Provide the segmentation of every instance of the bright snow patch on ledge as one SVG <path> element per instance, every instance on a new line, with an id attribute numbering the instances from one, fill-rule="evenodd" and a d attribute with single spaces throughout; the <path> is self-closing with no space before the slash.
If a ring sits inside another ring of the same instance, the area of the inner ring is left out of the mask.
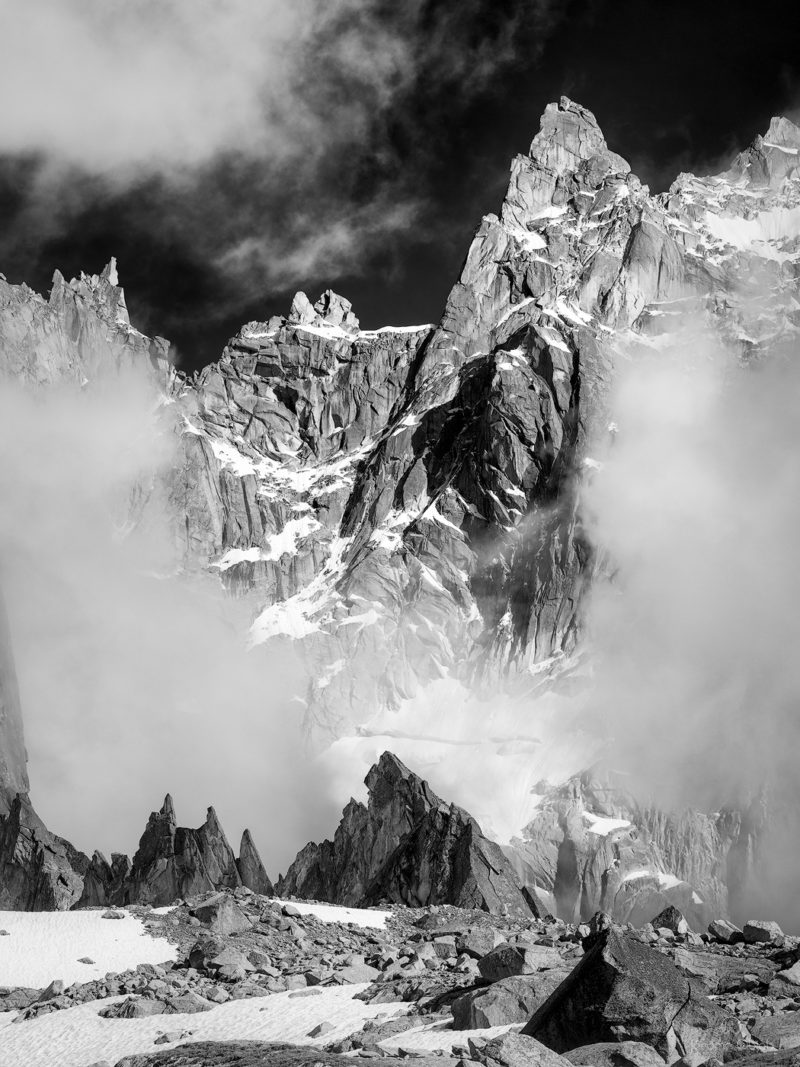
<path id="1" fill-rule="evenodd" d="M 303 915 L 311 915 L 324 922 L 337 923 L 349 923 L 366 928 L 384 928 L 388 918 L 392 915 L 392 911 L 352 908 L 320 903 L 310 903 L 302 901 L 286 901 L 276 899 L 276 903 L 290 905 Z"/>
<path id="2" fill-rule="evenodd" d="M 122 972 L 142 963 L 157 964 L 176 959 L 176 946 L 161 938 L 154 938 L 146 933 L 142 921 L 125 912 L 122 920 L 103 919 L 101 910 L 66 912 L 0 912 L 0 929 L 8 930 L 8 936 L 0 936 L 0 986 L 46 987 L 55 978 L 67 983 L 86 982 L 103 977 L 109 972 Z M 83 956 L 93 959 L 93 965 L 78 962 Z M 0 1062 L 13 1062 L 4 1060 L 0 1041 Z"/>
<path id="3" fill-rule="evenodd" d="M 656 871 L 651 871 L 647 869 L 641 869 L 627 873 L 622 882 L 628 882 L 637 880 L 641 878 L 652 878 L 657 881 L 661 889 L 669 889 L 677 887 L 678 885 L 685 884 L 683 880 L 672 874 Z"/>
<path id="4" fill-rule="evenodd" d="M 137 1019 L 103 1019 L 97 1013 L 103 1008 L 125 997 L 116 997 L 54 1012 L 17 1025 L 11 1023 L 16 1013 L 0 1014 L 0 1063 L 10 1067 L 82 1067 L 100 1060 L 116 1063 L 123 1056 L 172 1048 L 178 1043 L 154 1047 L 155 1038 L 165 1031 L 191 1031 L 191 1042 L 246 1040 L 289 1043 L 312 1046 L 339 1040 L 360 1029 L 366 1021 L 383 1012 L 390 1016 L 405 1013 L 409 1006 L 402 1004 L 365 1004 L 352 998 L 368 986 L 362 985 L 305 989 L 299 997 L 286 993 L 227 1002 L 210 1011 L 193 1015 L 178 1014 Z M 334 1028 L 315 1041 L 308 1037 L 309 1032 L 322 1021 L 330 1022 Z"/>
<path id="5" fill-rule="evenodd" d="M 605 836 L 617 830 L 628 829 L 631 825 L 630 821 L 599 816 L 588 812 L 583 812 L 582 816 L 587 825 L 586 829 L 590 833 L 596 834 L 600 836 Z"/>

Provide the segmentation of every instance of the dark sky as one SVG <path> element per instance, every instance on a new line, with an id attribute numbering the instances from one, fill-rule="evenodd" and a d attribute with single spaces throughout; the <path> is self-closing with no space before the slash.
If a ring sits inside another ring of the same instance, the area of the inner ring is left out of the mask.
<path id="1" fill-rule="evenodd" d="M 506 0 L 328 0 L 320 25 L 311 0 L 296 25 L 289 0 L 232 0 L 239 19 L 209 26 L 210 39 L 181 44 L 180 62 L 159 51 L 147 66 L 148 41 L 169 42 L 171 29 L 156 25 L 151 0 L 127 0 L 140 21 L 122 27 L 142 70 L 117 57 L 119 27 L 85 17 L 98 1 L 62 0 L 53 24 L 53 47 L 67 56 L 58 82 L 47 83 L 51 69 L 23 87 L 30 108 L 15 129 L 0 129 L 0 272 L 46 293 L 55 266 L 67 275 L 97 271 L 115 254 L 134 325 L 173 340 L 181 365 L 194 369 L 213 359 L 242 322 L 286 312 L 294 290 L 304 288 L 313 299 L 328 285 L 349 297 L 365 328 L 436 321 L 481 215 L 499 208 L 512 155 L 526 151 L 546 103 L 566 93 L 595 112 L 610 144 L 655 191 L 664 190 L 681 169 L 718 170 L 778 113 L 796 114 L 800 100 L 800 23 L 793 0 L 751 2 L 608 0 L 514 2 Z M 0 35 L 27 70 L 31 62 L 25 0 L 0 0 Z M 176 112 L 177 130 L 198 129 L 206 139 L 175 151 L 151 135 Z M 263 110 L 265 134 L 251 114 L 242 133 L 235 126 L 251 97 Z M 99 93 L 112 111 L 93 121 Z M 224 80 L 232 68 L 242 75 L 232 90 Z M 214 126 L 218 101 L 229 109 Z M 55 12 L 55 0 L 35 0 Z"/>

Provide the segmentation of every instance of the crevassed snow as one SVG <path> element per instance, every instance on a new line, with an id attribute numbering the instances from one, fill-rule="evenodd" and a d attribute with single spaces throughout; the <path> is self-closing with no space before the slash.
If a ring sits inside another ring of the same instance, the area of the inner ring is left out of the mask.
<path id="1" fill-rule="evenodd" d="M 599 816 L 589 812 L 584 811 L 581 816 L 587 824 L 586 828 L 588 832 L 601 836 L 606 836 L 617 830 L 626 829 L 630 828 L 631 824 L 629 820 L 615 819 L 609 817 Z"/>
<path id="2" fill-rule="evenodd" d="M 101 910 L 64 912 L 0 912 L 0 928 L 8 930 L 8 936 L 0 937 L 0 986 L 22 986 L 42 988 L 55 979 L 61 979 L 67 984 L 90 981 L 102 977 L 109 972 L 121 972 L 142 963 L 162 963 L 176 958 L 176 946 L 161 938 L 154 938 L 147 934 L 141 920 L 124 911 L 122 920 L 103 919 Z M 84 957 L 93 959 L 93 965 L 77 962 Z M 4 1062 L 0 1043 L 0 1063 Z"/>
<path id="3" fill-rule="evenodd" d="M 304 915 L 310 915 L 323 922 L 338 923 L 350 923 L 360 927 L 381 929 L 385 927 L 386 921 L 393 913 L 388 910 L 351 908 L 332 904 L 280 900 L 276 898 L 276 902 L 282 904 L 289 904 Z"/>
<path id="4" fill-rule="evenodd" d="M 366 1004 L 354 998 L 367 984 L 336 987 L 318 987 L 299 997 L 287 992 L 264 997 L 231 1001 L 202 1014 L 158 1016 L 139 1019 L 102 1019 L 98 1011 L 124 997 L 110 998 L 51 1013 L 13 1026 L 14 1013 L 0 1014 L 0 1063 L 10 1067 L 77 1067 L 102 1060 L 114 1063 L 123 1056 L 156 1051 L 164 1046 L 154 1046 L 154 1038 L 165 1031 L 192 1031 L 188 1041 L 256 1040 L 314 1046 L 342 1039 L 361 1028 L 366 1021 L 382 1013 L 390 1015 L 404 1014 L 409 1008 L 403 1004 Z M 310 1031 L 324 1020 L 334 1027 L 317 1040 L 307 1037 Z"/>

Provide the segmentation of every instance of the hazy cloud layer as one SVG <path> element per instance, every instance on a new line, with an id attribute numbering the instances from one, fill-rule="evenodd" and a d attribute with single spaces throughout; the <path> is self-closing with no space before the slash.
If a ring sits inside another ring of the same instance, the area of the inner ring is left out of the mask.
<path id="1" fill-rule="evenodd" d="M 640 352 L 621 366 L 612 413 L 619 427 L 586 496 L 594 515 L 594 537 L 607 553 L 615 578 L 595 590 L 590 622 L 597 667 L 592 700 L 619 763 L 640 778 L 640 784 L 667 804 L 717 805 L 747 801 L 761 782 L 789 776 L 800 732 L 796 709 L 800 688 L 800 666 L 792 651 L 800 638 L 800 575 L 796 563 L 800 500 L 797 490 L 797 458 L 800 453 L 800 373 L 795 359 L 778 356 L 745 368 L 701 330 L 688 330 L 658 354 Z"/>
<path id="2" fill-rule="evenodd" d="M 298 666 L 289 653 L 246 652 L 247 607 L 224 594 L 217 578 L 176 574 L 172 527 L 155 489 L 143 510 L 140 487 L 150 494 L 158 473 L 175 460 L 173 433 L 159 429 L 152 394 L 143 378 L 131 373 L 122 380 L 115 374 L 83 391 L 63 387 L 31 393 L 4 385 L 0 391 L 0 498 L 0 557 L 20 683 L 33 803 L 49 827 L 84 849 L 133 851 L 150 812 L 171 791 L 183 825 L 200 825 L 207 805 L 214 803 L 236 849 L 243 826 L 249 825 L 273 875 L 318 828 L 325 779 L 306 770 L 300 731 L 300 707 L 292 698 L 302 687 Z"/>

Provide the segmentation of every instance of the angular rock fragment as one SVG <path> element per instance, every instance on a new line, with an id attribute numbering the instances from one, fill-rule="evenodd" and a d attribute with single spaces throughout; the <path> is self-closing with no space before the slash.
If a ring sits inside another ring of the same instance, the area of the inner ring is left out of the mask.
<path id="1" fill-rule="evenodd" d="M 705 997 L 701 988 L 688 978 L 667 958 L 630 936 L 613 929 L 602 936 L 545 1004 L 536 1012 L 523 1030 L 524 1034 L 533 1036 L 558 1052 L 601 1042 L 628 1040 L 641 1041 L 650 1045 L 669 1062 L 681 1057 L 696 1064 L 713 1057 L 721 1059 L 741 1044 L 736 1018 Z"/>

